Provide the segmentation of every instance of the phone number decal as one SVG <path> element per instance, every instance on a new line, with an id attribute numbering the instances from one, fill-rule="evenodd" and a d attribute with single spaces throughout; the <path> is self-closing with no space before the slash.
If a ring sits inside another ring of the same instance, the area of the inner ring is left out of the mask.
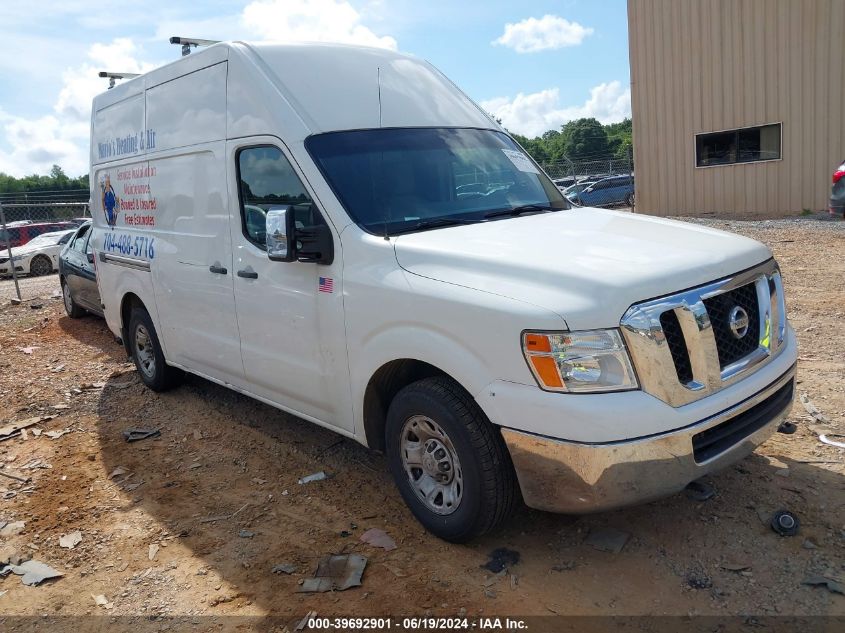
<path id="1" fill-rule="evenodd" d="M 103 250 L 112 253 L 118 253 L 124 256 L 128 256 L 150 260 L 154 259 L 155 251 L 155 238 L 143 236 L 134 236 L 126 234 L 118 234 L 109 232 L 105 236 Z"/>

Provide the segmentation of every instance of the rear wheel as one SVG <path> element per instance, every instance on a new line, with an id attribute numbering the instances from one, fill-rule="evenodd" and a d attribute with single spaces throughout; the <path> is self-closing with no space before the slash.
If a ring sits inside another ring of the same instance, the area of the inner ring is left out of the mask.
<path id="1" fill-rule="evenodd" d="M 52 262 L 47 256 L 39 255 L 34 257 L 30 263 L 30 275 L 37 276 L 42 276 L 47 275 L 53 272 Z"/>
<path id="2" fill-rule="evenodd" d="M 61 283 L 62 294 L 64 305 L 67 313 L 70 318 L 80 318 L 85 314 L 85 310 L 79 306 L 74 302 L 70 288 L 66 281 L 62 278 Z"/>
<path id="3" fill-rule="evenodd" d="M 130 350 L 137 369 L 145 385 L 154 391 L 165 391 L 180 385 L 184 377 L 184 371 L 166 364 L 163 352 L 150 316 L 144 308 L 137 307 L 132 310 L 129 325 L 129 334 Z"/>
<path id="4" fill-rule="evenodd" d="M 424 527 L 439 537 L 452 542 L 465 542 L 494 528 L 511 513 L 518 493 L 512 463 L 501 436 L 468 393 L 450 378 L 434 377 L 415 382 L 401 390 L 394 398 L 389 408 L 386 431 L 386 450 L 391 471 L 405 502 Z"/>
<path id="5" fill-rule="evenodd" d="M 626 195 L 625 202 L 626 206 L 631 207 L 633 207 L 634 203 L 634 193 L 630 193 Z"/>

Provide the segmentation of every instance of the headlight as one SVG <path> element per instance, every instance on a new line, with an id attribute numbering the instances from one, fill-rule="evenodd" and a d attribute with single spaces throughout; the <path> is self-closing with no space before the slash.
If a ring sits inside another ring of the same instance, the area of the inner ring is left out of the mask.
<path id="1" fill-rule="evenodd" d="M 586 393 L 629 390 L 638 388 L 638 383 L 628 354 L 618 329 L 590 330 L 571 332 L 524 332 L 522 339 L 522 347 L 526 360 L 541 388 L 551 391 Z"/>

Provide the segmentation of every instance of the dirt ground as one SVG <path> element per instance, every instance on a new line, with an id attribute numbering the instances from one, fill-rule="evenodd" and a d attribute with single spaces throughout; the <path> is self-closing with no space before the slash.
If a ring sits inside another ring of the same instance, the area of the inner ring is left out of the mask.
<path id="1" fill-rule="evenodd" d="M 346 439 L 194 376 L 176 391 L 159 395 L 146 390 L 100 318 L 69 319 L 63 312 L 55 275 L 49 285 L 39 278 L 38 301 L 0 307 L 0 426 L 36 416 L 45 418 L 21 437 L 0 441 L 0 472 L 31 478 L 30 484 L 0 477 L 0 523 L 25 522 L 20 533 L 0 537 L 0 551 L 26 554 L 64 573 L 64 577 L 30 588 L 13 574 L 0 581 L 0 614 L 141 616 L 276 615 L 292 626 L 311 610 L 321 615 L 434 614 L 438 615 L 667 614 L 845 615 L 845 596 L 801 583 L 812 575 L 845 581 L 845 450 L 820 443 L 818 424 L 796 400 L 790 419 L 799 425 L 795 435 L 777 434 L 748 459 L 707 479 L 717 494 L 703 503 L 682 494 L 645 506 L 585 517 L 560 516 L 522 509 L 502 528 L 468 546 L 449 545 L 425 533 L 404 505 L 389 476 L 384 458 Z M 771 247 L 783 268 L 789 313 L 800 341 L 798 394 L 806 394 L 838 433 L 845 432 L 845 224 L 813 221 L 733 222 L 711 220 L 706 223 L 761 239 Z M 353 552 L 369 558 L 361 587 L 327 594 L 296 593 L 324 555 Z M 596 550 L 585 541 L 592 530 L 607 526 L 631 535 L 619 554 Z M 788 508 L 802 520 L 798 537 L 780 537 L 767 524 L 773 511 Z M 504 547 L 520 553 L 519 561 L 498 577 L 482 568 L 492 550 Z M 371 526 L 384 529 L 399 545 L 387 552 L 358 541 Z M 121 432 L 130 427 L 158 427 L 161 437 L 127 444 Z M 59 537 L 79 530 L 83 539 L 72 549 L 60 547 Z M 300 486 L 299 478 L 323 469 L 331 478 Z M 272 573 L 278 564 L 291 564 L 294 573 Z M 53 440 L 46 431 L 70 431 Z"/>

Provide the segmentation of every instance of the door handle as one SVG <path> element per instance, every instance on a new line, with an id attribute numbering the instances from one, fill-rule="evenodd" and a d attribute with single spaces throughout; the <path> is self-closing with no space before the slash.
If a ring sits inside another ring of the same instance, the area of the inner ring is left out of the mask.
<path id="1" fill-rule="evenodd" d="M 258 273 L 254 271 L 248 270 L 239 270 L 236 274 L 240 277 L 248 279 L 258 279 Z"/>
<path id="2" fill-rule="evenodd" d="M 224 275 L 227 274 L 227 268 L 216 265 L 213 265 L 208 268 L 211 273 Z"/>

